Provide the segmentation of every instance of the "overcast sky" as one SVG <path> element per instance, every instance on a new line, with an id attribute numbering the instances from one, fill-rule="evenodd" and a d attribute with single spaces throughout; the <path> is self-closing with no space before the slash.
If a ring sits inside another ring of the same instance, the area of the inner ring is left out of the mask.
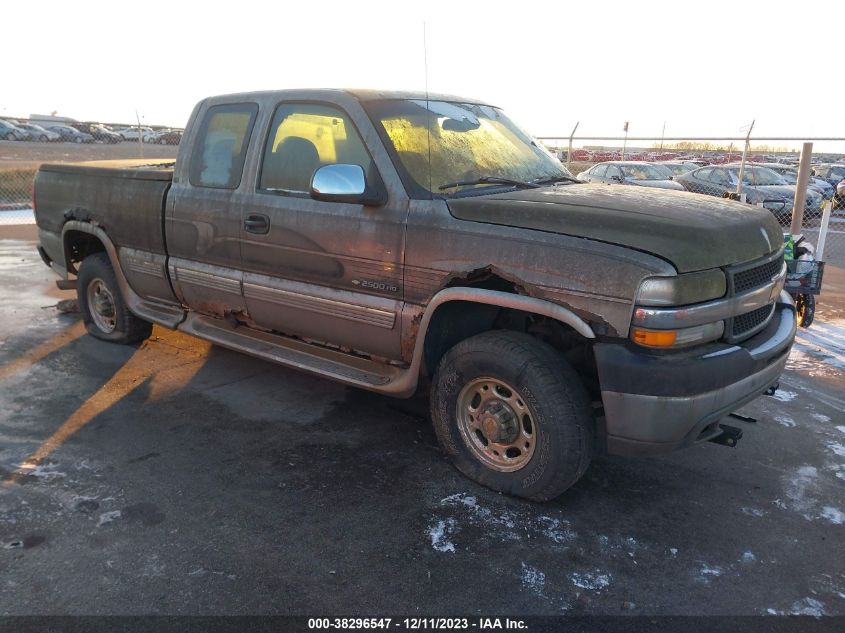
<path id="1" fill-rule="evenodd" d="M 207 95 L 249 90 L 303 87 L 363 87 L 424 89 L 423 21 L 427 30 L 429 90 L 480 98 L 505 108 L 514 119 L 534 135 L 568 135 L 577 120 L 580 134 L 621 135 L 624 121 L 630 121 L 630 135 L 659 135 L 665 120 L 667 135 L 740 135 L 753 118 L 756 136 L 845 136 L 845 45 L 845 2 L 818 0 L 801 3 L 733 1 L 663 2 L 599 0 L 572 2 L 491 1 L 485 2 L 333 2 L 207 2 L 146 0 L 142 2 L 43 1 L 6 3 L 3 10 L 4 73 L 0 89 L 0 117 L 54 112 L 83 120 L 134 121 L 136 108 L 146 124 L 184 125 L 194 103 Z"/>

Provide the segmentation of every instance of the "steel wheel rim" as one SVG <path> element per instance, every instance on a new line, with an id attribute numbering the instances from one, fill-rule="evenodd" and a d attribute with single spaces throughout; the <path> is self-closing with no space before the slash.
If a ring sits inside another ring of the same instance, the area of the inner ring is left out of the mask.
<path id="1" fill-rule="evenodd" d="M 514 472 L 526 466 L 533 456 L 538 436 L 536 420 L 518 391 L 498 378 L 481 377 L 473 380 L 466 384 L 458 395 L 456 416 L 461 437 L 475 458 L 491 469 L 501 472 Z"/>
<path id="2" fill-rule="evenodd" d="M 110 333 L 114 331 L 116 327 L 116 314 L 114 298 L 104 282 L 100 278 L 95 278 L 89 284 L 87 290 L 87 296 L 89 311 L 96 326 L 104 333 Z"/>

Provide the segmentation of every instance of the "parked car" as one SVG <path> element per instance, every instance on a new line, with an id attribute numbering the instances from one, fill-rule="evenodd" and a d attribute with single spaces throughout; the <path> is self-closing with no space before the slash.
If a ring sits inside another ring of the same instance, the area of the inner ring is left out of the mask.
<path id="1" fill-rule="evenodd" d="M 690 161 L 662 161 L 660 162 L 653 163 L 655 166 L 664 167 L 668 169 L 673 177 L 687 173 L 696 169 L 700 166 L 698 162 Z"/>
<path id="2" fill-rule="evenodd" d="M 779 174 L 785 182 L 791 185 L 797 185 L 798 177 L 798 169 L 792 165 L 783 163 L 765 163 L 758 165 L 772 170 Z M 835 187 L 822 178 L 818 178 L 811 176 L 808 183 L 808 187 L 820 194 L 824 200 L 828 200 L 832 198 L 835 193 Z"/>
<path id="3" fill-rule="evenodd" d="M 28 140 L 30 137 L 30 133 L 9 122 L 4 120 L 0 120 L 0 139 L 11 141 L 21 141 Z"/>
<path id="4" fill-rule="evenodd" d="M 829 163 L 824 163 L 813 166 L 813 174 L 815 177 L 823 179 L 831 185 L 835 187 L 845 179 L 845 164 Z"/>
<path id="5" fill-rule="evenodd" d="M 47 129 L 39 125 L 30 123 L 19 123 L 17 127 L 26 131 L 29 133 L 30 140 L 42 142 L 52 142 L 59 141 L 61 138 L 59 134 L 53 131 Z"/>
<path id="6" fill-rule="evenodd" d="M 140 135 L 142 139 L 145 136 L 153 132 L 152 128 L 146 127 L 129 127 L 116 131 L 121 135 L 124 140 L 138 140 Z"/>
<path id="7" fill-rule="evenodd" d="M 54 126 L 49 126 L 48 129 L 54 131 L 60 135 L 62 141 L 80 143 L 94 143 L 94 137 L 90 134 L 78 130 L 70 126 L 64 125 L 56 125 Z"/>
<path id="8" fill-rule="evenodd" d="M 164 145 L 179 145 L 182 137 L 182 132 L 177 130 L 167 130 L 156 134 L 149 142 Z"/>
<path id="9" fill-rule="evenodd" d="M 751 204 L 760 204 L 771 211 L 782 225 L 788 225 L 791 219 L 796 186 L 788 185 L 775 171 L 757 166 L 746 165 L 740 192 L 746 194 L 746 201 Z M 714 196 L 723 197 L 727 194 L 736 192 L 740 166 L 733 164 L 704 167 L 676 177 L 676 181 L 689 191 Z M 808 189 L 806 200 L 806 211 L 816 216 L 822 207 L 822 196 Z"/>
<path id="10" fill-rule="evenodd" d="M 121 142 L 123 139 L 121 135 L 113 131 L 107 127 L 101 124 L 83 123 L 78 124 L 74 124 L 74 128 L 84 133 L 90 134 L 96 141 L 100 141 L 105 143 L 114 144 Z"/>
<path id="11" fill-rule="evenodd" d="M 618 161 L 611 161 L 597 164 L 578 175 L 578 179 L 587 182 L 614 184 L 621 184 L 677 190 L 683 190 L 683 187 L 672 180 L 670 175 L 657 168 L 653 164 L 644 162 Z"/>
<path id="12" fill-rule="evenodd" d="M 196 106 L 186 129 L 193 140 L 170 167 L 149 160 L 41 165 L 35 179 L 35 211 L 42 260 L 75 286 L 83 322 L 92 337 L 130 345 L 151 336 L 154 322 L 263 359 L 385 395 L 408 397 L 430 384 L 431 416 L 443 451 L 463 474 L 494 490 L 539 501 L 556 497 L 583 476 L 594 453 L 660 455 L 704 440 L 734 446 L 742 431 L 722 422 L 725 414 L 776 388 L 794 340 L 796 321 L 794 303 L 782 290 L 786 274 L 783 235 L 773 216 L 761 208 L 678 192 L 580 183 L 495 106 L 436 94 L 292 89 L 205 98 Z"/>

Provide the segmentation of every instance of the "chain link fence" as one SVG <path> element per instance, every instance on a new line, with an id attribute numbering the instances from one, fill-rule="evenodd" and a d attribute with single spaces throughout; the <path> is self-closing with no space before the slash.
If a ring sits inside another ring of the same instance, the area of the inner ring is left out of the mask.
<path id="1" fill-rule="evenodd" d="M 565 163 L 573 174 L 586 181 L 618 185 L 646 186 L 680 190 L 716 197 L 733 196 L 770 210 L 787 232 L 790 225 L 798 177 L 801 139 L 752 139 L 746 148 L 746 139 L 610 137 L 588 138 L 574 136 L 570 138 L 548 137 L 539 139 Z M 52 125 L 43 120 L 0 119 L 0 225 L 31 220 L 32 181 L 41 163 L 135 158 L 174 159 L 182 136 L 179 130 L 138 126 L 111 126 L 63 121 Z M 845 153 L 815 151 L 812 160 L 812 173 L 806 193 L 801 232 L 811 241 L 818 243 L 825 207 L 830 209 L 829 225 L 825 235 L 824 259 L 832 264 L 845 265 L 845 201 L 837 191 L 837 185 L 845 180 Z M 841 145 L 845 150 L 845 139 L 821 139 L 828 145 Z"/>
<path id="2" fill-rule="evenodd" d="M 181 130 L 157 127 L 106 125 L 95 123 L 83 123 L 54 117 L 53 120 L 37 119 L 0 119 L 0 225 L 32 223 L 31 201 L 33 180 L 38 167 L 44 163 L 140 158 L 174 159 L 182 134 Z"/>
<path id="3" fill-rule="evenodd" d="M 751 140 L 746 147 L 746 139 L 726 138 L 659 139 L 615 137 L 573 138 L 541 137 L 541 141 L 566 164 L 572 173 L 583 181 L 616 185 L 642 186 L 681 191 L 722 198 L 733 198 L 768 209 L 786 231 L 790 231 L 799 173 L 801 139 L 779 139 Z M 836 186 L 845 180 L 845 153 L 815 152 L 812 157 L 811 173 L 806 191 L 800 231 L 811 242 L 818 244 L 826 207 L 830 215 L 825 234 L 824 261 L 845 266 L 845 201 Z M 845 151 L 845 139 L 822 139 L 828 145 L 841 145 Z"/>

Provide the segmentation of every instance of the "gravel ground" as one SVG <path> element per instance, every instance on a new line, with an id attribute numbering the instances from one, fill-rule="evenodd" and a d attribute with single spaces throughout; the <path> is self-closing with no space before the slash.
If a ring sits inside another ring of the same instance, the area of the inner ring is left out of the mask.
<path id="1" fill-rule="evenodd" d="M 534 504 L 494 494 L 461 477 L 442 456 L 425 415 L 425 403 L 396 401 L 290 371 L 157 327 L 151 340 L 135 348 L 110 345 L 84 335 L 77 315 L 61 315 L 51 306 L 69 294 L 55 290 L 53 275 L 40 261 L 25 229 L 0 240 L 0 564 L 0 614 L 534 614 L 778 614 L 845 615 L 845 314 L 845 274 L 831 266 L 816 324 L 802 332 L 776 397 L 762 397 L 741 411 L 758 418 L 735 450 L 707 443 L 661 459 L 598 458 L 576 487 L 552 503 Z"/>

